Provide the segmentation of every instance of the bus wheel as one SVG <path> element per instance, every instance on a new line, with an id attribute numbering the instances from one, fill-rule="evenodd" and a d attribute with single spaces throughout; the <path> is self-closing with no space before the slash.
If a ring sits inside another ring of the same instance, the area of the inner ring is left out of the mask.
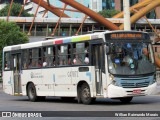
<path id="1" fill-rule="evenodd" d="M 90 104 L 96 99 L 91 97 L 90 89 L 87 83 L 83 83 L 82 87 L 81 88 L 81 97 L 80 95 L 82 103 L 85 104 Z"/>
<path id="2" fill-rule="evenodd" d="M 130 103 L 133 97 L 123 97 L 125 98 L 120 98 L 120 100 L 121 102 L 127 104 L 125 103 Z"/>
<path id="3" fill-rule="evenodd" d="M 36 94 L 36 89 L 33 83 L 30 83 L 28 86 L 27 91 L 29 100 L 33 102 L 37 101 L 38 99 L 38 98 Z"/>

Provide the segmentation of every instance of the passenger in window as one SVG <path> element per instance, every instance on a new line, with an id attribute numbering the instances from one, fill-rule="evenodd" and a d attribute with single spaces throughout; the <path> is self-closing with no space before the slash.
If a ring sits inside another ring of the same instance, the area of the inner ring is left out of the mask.
<path id="1" fill-rule="evenodd" d="M 84 51 L 84 53 L 88 53 L 89 49 L 89 47 L 87 46 Z"/>
<path id="2" fill-rule="evenodd" d="M 38 60 L 38 66 L 36 67 L 42 67 L 42 63 L 41 60 Z"/>
<path id="3" fill-rule="evenodd" d="M 71 65 L 72 64 L 71 59 L 72 58 L 68 58 L 68 65 Z"/>
<path id="4" fill-rule="evenodd" d="M 27 64 L 28 63 L 24 62 L 23 67 L 25 69 L 27 69 Z"/>
<path id="5" fill-rule="evenodd" d="M 44 61 L 43 63 L 43 67 L 46 67 L 47 66 L 47 62 Z"/>
<path id="6" fill-rule="evenodd" d="M 43 67 L 47 67 L 47 63 L 45 59 L 43 60 L 44 62 L 43 63 Z"/>
<path id="7" fill-rule="evenodd" d="M 5 70 L 8 70 L 9 68 L 7 62 L 5 65 Z"/>
<path id="8" fill-rule="evenodd" d="M 78 56 L 79 55 L 75 55 L 75 57 L 73 61 L 73 64 L 77 65 L 82 64 L 82 62 Z"/>
<path id="9" fill-rule="evenodd" d="M 89 64 L 89 59 L 86 55 L 84 62 L 85 64 Z"/>
<path id="10" fill-rule="evenodd" d="M 63 61 L 61 59 L 59 62 L 59 65 L 63 65 Z"/>
<path id="11" fill-rule="evenodd" d="M 56 66 L 56 62 L 57 61 L 53 60 L 53 66 Z"/>
<path id="12" fill-rule="evenodd" d="M 47 62 L 47 64 L 50 68 L 53 64 L 53 62 L 51 61 L 53 61 L 51 57 L 48 57 Z"/>
<path id="13" fill-rule="evenodd" d="M 31 67 L 36 67 L 36 61 L 34 60 L 33 59 Z"/>
<path id="14" fill-rule="evenodd" d="M 65 60 L 60 60 L 59 65 L 66 65 Z"/>

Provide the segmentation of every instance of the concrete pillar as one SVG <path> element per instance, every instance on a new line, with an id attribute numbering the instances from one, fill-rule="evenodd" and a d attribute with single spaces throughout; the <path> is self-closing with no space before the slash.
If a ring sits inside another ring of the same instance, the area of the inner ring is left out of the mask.
<path id="1" fill-rule="evenodd" d="M 58 32 L 58 36 L 62 35 L 60 34 L 61 30 L 60 31 L 61 28 L 59 23 Z"/>
<path id="2" fill-rule="evenodd" d="M 124 30 L 131 30 L 131 26 L 130 17 L 130 7 L 129 0 L 123 0 L 124 16 Z"/>
<path id="3" fill-rule="evenodd" d="M 34 36 L 38 35 L 36 34 L 37 30 L 36 32 L 37 28 L 37 24 L 35 24 Z"/>
<path id="4" fill-rule="evenodd" d="M 49 33 L 48 32 L 48 23 L 47 26 L 46 31 L 46 35 L 47 37 Z"/>
<path id="5" fill-rule="evenodd" d="M 73 35 L 72 34 L 72 24 L 70 24 L 69 32 L 69 36 Z"/>
<path id="6" fill-rule="evenodd" d="M 25 32 L 25 24 L 23 24 L 23 32 Z"/>

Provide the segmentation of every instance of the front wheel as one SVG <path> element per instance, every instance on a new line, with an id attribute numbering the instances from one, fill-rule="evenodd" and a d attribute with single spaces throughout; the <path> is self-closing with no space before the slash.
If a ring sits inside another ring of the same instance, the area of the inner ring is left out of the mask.
<path id="1" fill-rule="evenodd" d="M 121 102 L 126 104 L 131 102 L 131 101 L 133 97 L 123 97 L 125 98 L 120 98 L 120 100 Z"/>
<path id="2" fill-rule="evenodd" d="M 96 99 L 91 97 L 90 89 L 87 83 L 84 83 L 81 88 L 81 95 L 80 95 L 82 103 L 85 104 L 90 104 L 95 101 L 95 100 Z"/>

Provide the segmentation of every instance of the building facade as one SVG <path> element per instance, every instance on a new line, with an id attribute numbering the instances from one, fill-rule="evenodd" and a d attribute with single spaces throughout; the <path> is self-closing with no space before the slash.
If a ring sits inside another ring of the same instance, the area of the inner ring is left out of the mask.
<path id="1" fill-rule="evenodd" d="M 102 11 L 104 9 L 115 9 L 119 11 L 122 11 L 123 9 L 123 0 L 74 0 L 89 8 L 96 12 Z M 28 0 L 27 4 L 26 4 L 24 9 L 28 11 L 28 13 L 33 14 L 35 14 L 36 10 L 38 6 L 38 5 L 32 2 L 30 1 L 32 0 Z M 157 8 L 146 15 L 149 18 L 156 19 L 160 19 L 160 13 L 159 15 L 160 7 L 157 7 Z M 65 11 L 66 14 L 72 18 L 83 18 L 85 15 L 83 13 L 77 12 Z M 57 7 L 63 8 L 64 4 L 64 3 L 59 0 L 49 0 L 50 4 Z M 11 2 L 11 0 L 0 0 L 0 9 L 1 9 L 7 4 Z M 42 17 L 45 11 L 45 9 L 41 7 L 40 7 L 37 14 L 37 17 Z M 143 0 L 130 0 L 130 6 L 131 6 Z M 50 12 L 49 12 L 43 17 L 58 17 L 56 16 Z M 23 4 L 25 0 L 14 0 L 14 2 L 17 2 Z M 67 8 L 73 9 L 75 9 L 70 6 L 67 6 Z M 48 0 L 44 0 L 46 1 Z"/>
<path id="2" fill-rule="evenodd" d="M 38 5 L 32 2 L 30 1 L 32 0 L 28 0 L 28 2 L 26 4 L 24 8 L 27 12 L 31 14 L 35 14 L 36 10 L 38 6 Z M 45 11 L 45 9 L 43 7 L 39 7 L 37 14 L 37 17 L 42 17 Z M 48 17 L 48 13 L 46 14 L 45 15 L 44 17 Z M 44 0 L 46 1 L 48 0 Z M 24 0 L 24 1 L 25 1 L 26 0 Z"/>
<path id="3" fill-rule="evenodd" d="M 90 0 L 90 4 L 91 6 L 90 8 L 95 11 L 98 12 L 104 9 L 115 9 L 119 11 L 123 11 L 123 0 Z M 160 7 L 157 7 L 157 8 L 146 15 L 148 18 L 153 19 L 160 19 L 160 17 L 159 10 L 160 12 Z M 137 3 L 141 1 L 145 1 L 143 0 L 130 0 L 130 6 L 132 6 Z"/>
<path id="4" fill-rule="evenodd" d="M 72 18 L 82 18 L 86 15 L 85 14 L 78 12 L 65 11 L 65 15 L 66 14 Z M 63 8 L 65 4 L 62 2 L 58 0 L 54 0 L 54 3 L 53 0 L 48 0 L 51 2 L 49 3 L 56 7 Z M 80 3 L 89 8 L 90 8 L 90 1 L 93 1 L 91 0 L 74 0 Z M 56 16 L 50 12 L 48 12 L 48 17 L 58 17 Z M 76 9 L 71 7 L 72 6 L 68 6 L 65 8 L 72 9 Z"/>
<path id="5" fill-rule="evenodd" d="M 160 19 L 160 13 L 159 15 L 160 7 L 157 7 L 157 8 L 146 15 L 148 18 L 153 19 Z M 112 2 L 116 3 L 115 4 L 115 8 L 113 8 L 119 11 L 122 11 L 123 9 L 123 0 L 111 0 L 113 1 L 108 4 L 114 4 Z M 139 2 L 143 1 L 145 0 L 130 0 L 130 6 L 131 6 Z"/>

